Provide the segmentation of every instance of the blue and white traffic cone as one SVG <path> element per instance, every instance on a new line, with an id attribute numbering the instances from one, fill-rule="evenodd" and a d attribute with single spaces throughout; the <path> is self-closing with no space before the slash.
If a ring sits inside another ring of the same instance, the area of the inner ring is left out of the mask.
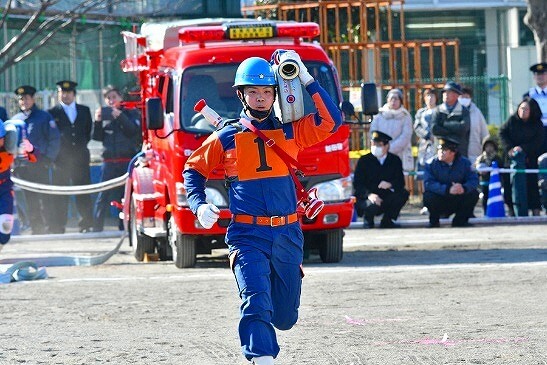
<path id="1" fill-rule="evenodd" d="M 492 170 L 490 174 L 489 189 L 489 193 L 487 203 L 486 216 L 491 218 L 498 217 L 505 217 L 504 204 L 503 198 L 501 190 L 501 185 L 499 173 L 499 168 L 494 160 L 492 163 Z"/>

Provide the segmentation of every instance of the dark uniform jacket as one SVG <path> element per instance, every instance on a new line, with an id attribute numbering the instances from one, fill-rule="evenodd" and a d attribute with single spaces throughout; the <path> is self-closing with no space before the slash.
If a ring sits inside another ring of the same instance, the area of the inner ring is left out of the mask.
<path id="1" fill-rule="evenodd" d="M 432 122 L 431 131 L 433 135 L 438 136 L 451 137 L 459 142 L 459 149 L 463 156 L 467 157 L 469 143 L 470 127 L 470 118 L 469 109 L 464 107 L 459 103 L 457 103 L 452 111 L 449 111 L 445 103 L 444 103 L 437 106 L 432 113 Z"/>
<path id="2" fill-rule="evenodd" d="M 30 114 L 19 113 L 11 118 L 14 119 L 24 120 L 26 124 L 26 131 L 27 137 L 30 142 L 35 148 L 34 153 L 39 163 L 49 164 L 55 160 L 60 150 L 60 133 L 52 117 L 48 112 L 38 109 L 36 105 L 34 105 L 31 110 Z"/>
<path id="3" fill-rule="evenodd" d="M 61 138 L 60 151 L 56 161 L 58 163 L 63 163 L 63 161 L 77 161 L 85 166 L 89 165 L 89 152 L 87 145 L 91 138 L 91 134 L 93 123 L 90 110 L 87 106 L 76 104 L 77 115 L 74 124 L 71 123 L 62 106 L 59 104 L 48 111 L 53 117 L 60 132 Z"/>
<path id="4" fill-rule="evenodd" d="M 118 118 L 111 120 L 96 121 L 94 124 L 93 134 L 92 139 L 102 141 L 104 149 L 103 154 L 104 159 L 132 158 L 137 153 L 139 148 L 140 134 L 141 129 L 140 124 L 140 116 L 137 110 L 131 109 L 122 109 L 122 113 Z"/>
<path id="5" fill-rule="evenodd" d="M 4 122 L 9 119 L 8 118 L 8 117 L 6 109 L 2 107 L 0 107 L 0 120 Z"/>
<path id="6" fill-rule="evenodd" d="M 526 155 L 526 168 L 538 168 L 537 160 L 542 151 L 544 135 L 544 128 L 539 118 L 535 120 L 530 119 L 524 123 L 518 116 L 513 115 L 500 127 L 500 136 L 504 159 L 507 167 L 510 163 L 508 155 L 509 150 L 519 145 L 524 151 Z"/>
<path id="7" fill-rule="evenodd" d="M 479 182 L 477 173 L 472 170 L 470 161 L 458 153 L 456 157 L 451 165 L 439 160 L 437 157 L 433 158 L 426 164 L 424 172 L 424 186 L 425 190 L 440 195 L 448 195 L 452 183 L 461 183 L 466 193 L 473 191 L 476 191 Z"/>
<path id="8" fill-rule="evenodd" d="M 359 159 L 354 174 L 354 189 L 357 200 L 367 200 L 369 194 L 374 193 L 383 198 L 391 190 L 381 189 L 377 187 L 382 180 L 392 184 L 392 188 L 396 193 L 404 190 L 405 185 L 401 159 L 398 156 L 388 152 L 383 165 L 381 165 L 378 159 L 370 153 L 363 156 Z"/>

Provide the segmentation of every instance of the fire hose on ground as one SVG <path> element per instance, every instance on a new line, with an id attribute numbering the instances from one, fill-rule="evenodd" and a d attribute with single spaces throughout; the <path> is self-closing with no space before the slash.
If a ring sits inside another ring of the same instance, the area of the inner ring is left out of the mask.
<path id="1" fill-rule="evenodd" d="M 68 256 L 46 257 L 32 258 L 32 261 L 28 260 L 6 259 L 0 260 L 0 264 L 12 264 L 5 272 L 0 272 L 0 284 L 8 283 L 16 281 L 23 281 L 45 279 L 48 277 L 46 270 L 46 266 L 88 266 L 99 265 L 105 262 L 117 253 L 128 233 L 124 233 L 113 249 L 103 254 L 92 256 Z M 46 185 L 27 181 L 12 176 L 11 179 L 18 188 L 38 193 L 57 195 L 78 195 L 95 193 L 111 189 L 125 184 L 136 162 L 144 154 L 141 152 L 133 157 L 128 167 L 128 172 L 121 176 L 113 179 L 95 184 L 71 186 Z"/>

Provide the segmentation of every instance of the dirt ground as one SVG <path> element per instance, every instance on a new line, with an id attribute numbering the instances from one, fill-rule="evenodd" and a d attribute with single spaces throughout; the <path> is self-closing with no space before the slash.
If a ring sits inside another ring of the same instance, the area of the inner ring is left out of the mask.
<path id="1" fill-rule="evenodd" d="M 290 331 L 278 332 L 281 352 L 275 364 L 372 364 L 377 365 L 394 364 L 547 364 L 547 269 L 546 226 L 542 224 L 452 229 L 347 230 L 345 238 L 344 260 L 337 264 L 322 264 L 313 253 L 306 263 L 299 323 Z M 50 279 L 0 285 L 0 364 L 183 364 L 222 365 L 246 363 L 240 352 L 237 330 L 239 303 L 233 278 L 222 250 L 199 261 L 195 268 L 180 270 L 171 262 L 136 263 L 126 242 L 119 253 L 102 265 L 92 266 L 47 267 Z M 114 247 L 119 238 L 13 242 L 2 251 L 0 260 L 60 255 L 97 255 Z"/>

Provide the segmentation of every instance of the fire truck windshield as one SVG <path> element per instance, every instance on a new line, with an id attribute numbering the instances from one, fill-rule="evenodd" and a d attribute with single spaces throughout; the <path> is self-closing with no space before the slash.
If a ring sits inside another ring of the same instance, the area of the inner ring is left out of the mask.
<path id="1" fill-rule="evenodd" d="M 239 118 L 242 109 L 242 105 L 236 94 L 235 90 L 232 86 L 238 64 L 225 64 L 223 65 L 211 65 L 188 68 L 183 75 L 181 86 L 181 116 L 182 126 L 186 131 L 199 134 L 212 132 L 214 128 L 198 113 L 194 111 L 195 104 L 201 99 L 205 99 L 206 103 L 212 108 L 224 119 L 230 119 Z M 337 86 L 332 69 L 329 65 L 315 62 L 310 63 L 306 62 L 306 66 L 311 74 L 334 99 L 335 103 L 339 105 Z M 314 104 L 308 93 L 303 90 L 305 114 L 315 112 Z"/>

